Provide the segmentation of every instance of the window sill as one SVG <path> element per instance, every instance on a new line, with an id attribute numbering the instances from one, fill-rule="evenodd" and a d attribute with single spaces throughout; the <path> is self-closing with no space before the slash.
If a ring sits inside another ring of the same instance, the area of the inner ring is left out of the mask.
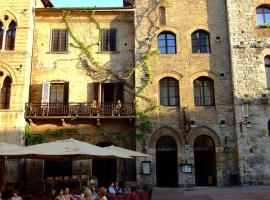
<path id="1" fill-rule="evenodd" d="M 205 56 L 209 55 L 210 57 L 211 53 L 212 52 L 208 53 L 192 53 L 192 55 L 197 56 Z"/>
<path id="2" fill-rule="evenodd" d="M 69 54 L 69 51 L 57 51 L 55 52 L 47 52 L 47 54 Z"/>
<path id="3" fill-rule="evenodd" d="M 101 51 L 97 52 L 97 54 L 120 54 L 120 52 L 118 51 Z"/>
<path id="4" fill-rule="evenodd" d="M 257 29 L 270 29 L 270 26 L 266 26 L 260 25 L 262 26 L 257 26 Z"/>

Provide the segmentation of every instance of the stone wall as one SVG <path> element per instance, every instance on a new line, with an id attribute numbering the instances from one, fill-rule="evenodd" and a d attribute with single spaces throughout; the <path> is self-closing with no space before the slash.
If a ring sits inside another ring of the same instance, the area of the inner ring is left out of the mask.
<path id="1" fill-rule="evenodd" d="M 159 106 L 161 108 L 150 114 L 151 122 L 154 128 L 153 133 L 146 136 L 146 144 L 147 152 L 153 156 L 152 164 L 153 168 L 152 177 L 150 177 L 155 185 L 156 181 L 155 160 L 155 146 L 156 142 L 161 136 L 170 135 L 176 140 L 178 147 L 178 165 L 186 161 L 194 166 L 193 142 L 187 138 L 197 137 L 200 135 L 208 135 L 214 138 L 216 146 L 217 184 L 222 185 L 228 184 L 228 174 L 237 169 L 237 154 L 232 91 L 228 30 L 227 29 L 226 6 L 224 1 L 209 0 L 195 1 L 186 0 L 184 1 L 173 0 L 165 1 L 161 6 L 155 1 L 135 0 L 136 16 L 135 20 L 136 28 L 137 55 L 140 50 L 138 46 L 145 39 L 150 40 L 154 34 L 151 50 L 158 49 L 157 35 L 163 31 L 168 31 L 173 32 L 176 36 L 177 54 L 162 54 L 152 57 L 149 62 L 152 78 L 149 85 L 144 92 L 155 104 L 159 104 L 159 81 L 165 77 L 170 77 L 179 81 L 180 106 Z M 202 75 L 210 78 L 214 81 L 215 101 L 215 106 L 194 106 L 194 100 L 193 81 Z M 198 29 L 208 31 L 210 35 L 211 53 L 207 54 L 192 54 L 191 34 Z M 186 107 L 186 116 L 190 119 L 195 119 L 196 126 L 185 136 L 183 126 L 183 108 Z M 179 173 L 178 183 L 181 185 L 195 184 L 195 173 L 190 175 Z M 165 7 L 166 17 L 166 25 L 159 25 L 159 6 Z M 136 84 L 138 88 L 143 82 L 141 70 L 136 70 Z M 226 136 L 228 140 L 229 154 L 229 159 L 226 160 L 223 149 Z M 142 149 L 143 142 L 138 141 L 137 145 L 138 151 Z M 147 104 L 138 98 L 141 107 L 146 107 Z M 226 126 L 221 128 L 220 121 L 226 120 Z M 165 129 L 162 134 L 158 134 L 160 129 Z M 190 148 L 185 148 L 188 141 Z M 148 177 L 137 176 L 141 179 Z M 138 162 L 138 168 L 141 162 Z"/>
<path id="2" fill-rule="evenodd" d="M 269 119 L 269 106 L 267 100 L 264 104 L 263 94 L 268 98 L 264 60 L 265 55 L 270 55 L 270 51 L 267 45 L 270 45 L 270 28 L 258 28 L 256 21 L 256 8 L 261 5 L 269 5 L 269 2 L 264 0 L 238 1 L 229 0 L 227 4 L 230 38 L 232 63 L 232 67 L 234 94 L 234 100 L 236 125 L 236 129 L 238 141 L 239 157 L 239 164 L 243 184 L 270 184 L 269 173 L 270 169 L 269 147 L 269 130 L 267 126 Z"/>
<path id="3" fill-rule="evenodd" d="M 25 124 L 24 115 L 24 110 L 25 104 L 28 100 L 32 54 L 33 33 L 34 25 L 34 14 L 33 10 L 36 4 L 36 0 L 30 0 L 22 1 L 18 0 L 10 1 L 1 0 L 0 3 L 1 7 L 0 14 L 0 18 L 6 31 L 8 28 L 9 24 L 12 20 L 16 22 L 16 29 L 15 50 L 1 50 L 0 55 L 0 70 L 1 74 L 0 81 L 0 88 L 2 88 L 4 79 L 8 76 L 12 79 L 10 101 L 10 109 L 0 109 L 0 141 L 22 145 L 24 142 L 24 128 Z M 18 164 L 14 164 L 14 162 L 8 162 L 7 168 L 12 170 L 6 174 L 6 181 L 14 183 L 18 181 L 19 175 Z"/>

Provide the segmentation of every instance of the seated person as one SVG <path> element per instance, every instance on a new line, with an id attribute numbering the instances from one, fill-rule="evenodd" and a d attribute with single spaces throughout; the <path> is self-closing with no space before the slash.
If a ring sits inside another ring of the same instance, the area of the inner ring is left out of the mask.
<path id="1" fill-rule="evenodd" d="M 3 186 L 2 191 L 2 199 L 5 200 L 12 198 L 13 194 L 13 190 L 11 188 L 11 184 L 9 183 L 7 183 Z"/>
<path id="2" fill-rule="evenodd" d="M 22 200 L 22 197 L 19 196 L 17 191 L 14 191 L 13 194 L 13 198 L 12 196 L 11 200 Z"/>
<path id="3" fill-rule="evenodd" d="M 106 195 L 106 191 L 107 193 L 106 188 L 102 187 L 98 189 L 98 195 L 97 200 L 107 200 Z"/>
<path id="4" fill-rule="evenodd" d="M 114 182 L 111 182 L 111 183 L 108 189 L 108 193 L 115 195 L 114 194 L 116 193 L 114 187 Z"/>
<path id="5" fill-rule="evenodd" d="M 63 195 L 63 199 L 66 200 L 74 200 L 74 197 L 69 193 L 69 189 L 67 186 L 64 190 Z"/>
<path id="6" fill-rule="evenodd" d="M 115 181 L 115 185 L 114 189 L 116 194 L 118 194 L 123 193 L 122 189 L 119 185 L 118 181 Z"/>
<path id="7" fill-rule="evenodd" d="M 95 185 L 94 187 L 93 185 L 90 189 L 92 193 L 93 199 L 96 199 L 98 196 L 96 189 Z"/>

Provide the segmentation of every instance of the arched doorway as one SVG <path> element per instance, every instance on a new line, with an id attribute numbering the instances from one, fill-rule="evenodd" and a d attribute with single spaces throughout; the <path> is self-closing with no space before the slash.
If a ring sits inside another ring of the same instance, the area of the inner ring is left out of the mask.
<path id="1" fill-rule="evenodd" d="M 0 109 L 9 109 L 10 105 L 10 101 L 11 87 L 12 80 L 11 78 L 7 76 L 4 80 L 3 85 L 1 89 L 0 102 Z"/>
<path id="2" fill-rule="evenodd" d="M 117 180 L 117 160 L 115 159 L 110 159 L 94 158 L 92 164 L 92 175 L 97 177 L 98 179 L 98 185 L 106 187 L 109 186 L 110 182 L 113 181 Z M 112 145 L 111 143 L 107 142 L 100 142 L 102 143 L 98 143 L 97 146 L 104 147 Z"/>
<path id="3" fill-rule="evenodd" d="M 177 149 L 177 145 L 175 139 L 169 136 L 161 136 L 163 137 L 159 138 L 156 144 L 156 172 L 157 186 L 162 187 L 174 187 L 178 186 L 178 166 Z"/>
<path id="4" fill-rule="evenodd" d="M 215 144 L 212 138 L 208 136 L 204 135 L 200 135 L 202 136 L 197 137 L 194 142 L 194 150 L 195 170 L 195 181 L 196 185 L 201 186 L 215 186 L 217 181 L 216 180 L 216 167 L 215 148 Z"/>

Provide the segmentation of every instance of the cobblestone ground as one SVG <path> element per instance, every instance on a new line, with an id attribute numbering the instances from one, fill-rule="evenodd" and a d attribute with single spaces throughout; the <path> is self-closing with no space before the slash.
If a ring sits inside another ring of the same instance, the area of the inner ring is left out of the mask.
<path id="1" fill-rule="evenodd" d="M 245 186 L 243 187 L 196 187 L 187 189 L 181 188 L 154 188 L 152 199 L 155 200 L 270 200 L 270 186 Z"/>

